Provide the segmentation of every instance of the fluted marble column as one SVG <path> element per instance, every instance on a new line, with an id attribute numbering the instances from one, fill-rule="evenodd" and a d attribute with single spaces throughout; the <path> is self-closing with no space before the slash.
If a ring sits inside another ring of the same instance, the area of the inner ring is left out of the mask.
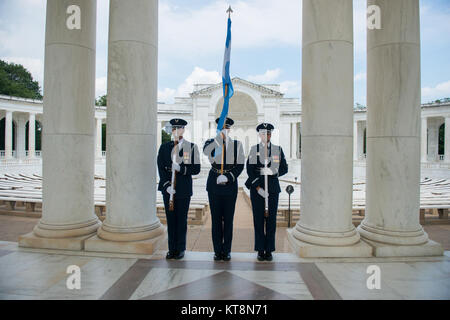
<path id="1" fill-rule="evenodd" d="M 297 123 L 291 123 L 291 143 L 292 141 L 291 150 L 291 156 L 293 159 L 297 159 L 298 143 L 298 138 Z"/>
<path id="2" fill-rule="evenodd" d="M 444 149 L 445 149 L 444 154 L 444 160 L 446 163 L 450 163 L 450 117 L 446 117 L 445 120 L 445 139 L 444 137 L 445 142 Z"/>
<path id="3" fill-rule="evenodd" d="M 36 116 L 34 113 L 30 113 L 29 116 L 29 128 L 28 133 L 29 131 L 28 140 L 28 158 L 35 158 L 35 132 L 36 128 L 35 123 Z"/>
<path id="4" fill-rule="evenodd" d="M 353 126 L 353 159 L 355 160 L 359 160 L 358 157 L 358 121 L 354 121 Z"/>
<path id="5" fill-rule="evenodd" d="M 160 145 L 161 147 L 162 141 L 162 125 L 161 121 L 158 121 L 157 124 L 157 150 L 159 150 Z"/>
<path id="6" fill-rule="evenodd" d="M 12 111 L 6 111 L 5 120 L 5 158 L 8 159 L 12 158 L 12 138 L 13 140 L 12 131 L 13 124 L 12 121 Z"/>
<path id="7" fill-rule="evenodd" d="M 17 130 L 16 150 L 17 158 L 20 159 L 24 159 L 25 157 L 25 133 L 26 119 L 21 116 L 17 120 L 17 126 L 16 130 Z"/>
<path id="8" fill-rule="evenodd" d="M 95 155 L 96 159 L 102 159 L 102 120 L 104 120 L 100 118 L 96 118 L 96 138 Z"/>
<path id="9" fill-rule="evenodd" d="M 367 170 L 366 215 L 358 229 L 362 238 L 372 244 L 375 256 L 421 256 L 442 254 L 442 248 L 437 243 L 430 241 L 419 222 L 420 184 L 421 103 L 419 0 L 369 0 L 367 5 L 378 5 L 381 10 L 382 29 L 376 30 L 368 30 L 368 50 L 367 55 L 368 73 L 368 147 Z"/>
<path id="10" fill-rule="evenodd" d="M 439 119 L 435 117 L 436 118 L 429 118 L 428 123 L 428 160 L 432 162 L 437 162 L 439 159 L 439 128 L 438 121 Z"/>
<path id="11" fill-rule="evenodd" d="M 303 31 L 302 104 L 302 137 L 301 204 L 300 219 L 295 228 L 288 231 L 290 243 L 295 252 L 304 257 L 350 257 L 371 255 L 371 248 L 360 241 L 360 237 L 352 223 L 353 133 L 353 9 L 352 0 L 303 0 Z"/>
<path id="12" fill-rule="evenodd" d="M 96 29 L 96 0 L 47 0 L 45 53 L 45 72 L 43 112 L 43 203 L 42 218 L 35 228 L 32 237 L 22 237 L 20 244 L 24 246 L 79 250 L 83 249 L 85 239 L 95 233 L 100 224 L 94 212 L 94 112 Z M 66 12 L 70 6 L 78 6 L 80 10 L 80 29 L 68 28 L 67 19 L 71 16 Z M 30 116 L 30 138 L 34 130 L 34 121 Z"/>
<path id="13" fill-rule="evenodd" d="M 421 129 L 421 162 L 427 162 L 428 160 L 428 150 L 427 146 L 428 140 L 428 126 L 427 124 L 428 120 L 425 116 L 425 118 L 422 118 Z"/>
<path id="14" fill-rule="evenodd" d="M 165 234 L 165 230 L 156 215 L 156 181 L 157 109 L 157 63 L 158 41 L 158 0 L 110 0 L 109 38 L 107 144 L 108 155 L 106 161 L 106 173 L 107 177 L 106 194 L 107 217 L 98 233 L 99 240 L 91 239 L 86 244 L 86 250 L 99 251 L 144 253 L 151 254 Z"/>

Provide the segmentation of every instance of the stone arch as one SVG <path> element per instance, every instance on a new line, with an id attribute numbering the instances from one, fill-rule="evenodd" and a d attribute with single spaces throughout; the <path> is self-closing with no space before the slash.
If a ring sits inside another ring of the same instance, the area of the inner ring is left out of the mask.
<path id="1" fill-rule="evenodd" d="M 246 93 L 239 91 L 235 91 L 233 96 L 230 101 L 230 107 L 228 116 L 234 120 L 235 124 L 230 132 L 233 139 L 237 139 L 243 143 L 244 151 L 246 155 L 249 153 L 251 146 L 257 143 L 257 138 L 256 127 L 258 123 L 258 108 L 256 103 L 252 97 Z M 221 97 L 216 104 L 214 113 L 216 118 L 220 116 L 223 104 L 223 97 Z"/>

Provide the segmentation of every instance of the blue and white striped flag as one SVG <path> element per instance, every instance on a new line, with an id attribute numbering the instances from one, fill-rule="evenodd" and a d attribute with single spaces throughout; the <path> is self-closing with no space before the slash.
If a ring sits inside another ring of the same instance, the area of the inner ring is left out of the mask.
<path id="1" fill-rule="evenodd" d="M 226 118 L 228 114 L 229 106 L 229 99 L 234 95 L 234 91 L 230 75 L 230 69 L 231 47 L 231 18 L 228 18 L 227 36 L 225 49 L 223 69 L 222 73 L 223 89 L 224 102 L 222 111 L 219 120 L 217 128 L 217 132 L 219 132 L 223 129 Z"/>

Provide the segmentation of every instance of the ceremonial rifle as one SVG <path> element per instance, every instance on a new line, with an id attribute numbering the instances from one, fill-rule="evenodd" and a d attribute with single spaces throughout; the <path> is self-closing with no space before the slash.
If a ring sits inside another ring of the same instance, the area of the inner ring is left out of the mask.
<path id="1" fill-rule="evenodd" d="M 176 162 L 177 158 L 177 152 L 179 140 L 178 133 L 178 127 L 175 131 L 174 151 L 172 157 L 172 162 Z M 174 170 L 172 170 L 171 182 L 172 190 L 175 190 L 176 186 L 176 171 Z M 169 203 L 169 211 L 174 211 L 174 194 L 172 193 L 170 194 Z"/>
<path id="2" fill-rule="evenodd" d="M 268 177 L 267 172 L 265 172 L 264 179 L 264 189 L 266 193 L 265 200 L 265 210 L 264 215 L 266 218 L 269 217 L 268 196 L 269 196 L 268 185 Z M 265 152 L 264 165 L 265 171 L 267 171 L 268 165 L 268 135 L 266 130 Z"/>

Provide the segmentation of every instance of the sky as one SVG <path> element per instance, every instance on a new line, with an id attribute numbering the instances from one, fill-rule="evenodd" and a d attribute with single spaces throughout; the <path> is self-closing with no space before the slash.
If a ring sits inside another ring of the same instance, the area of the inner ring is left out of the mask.
<path id="1" fill-rule="evenodd" d="M 220 83 L 226 34 L 227 20 L 226 10 L 231 3 L 233 10 L 231 76 L 265 84 L 280 84 L 284 97 L 301 98 L 301 69 L 302 15 L 301 0 L 159 0 L 158 101 L 172 104 L 174 97 L 188 96 L 195 83 Z M 24 65 L 43 88 L 46 0 L 0 0 L 0 59 Z M 421 25 L 422 99 L 423 103 L 450 96 L 450 0 L 421 0 Z M 366 0 L 354 0 L 354 63 L 355 103 L 366 104 Z M 107 85 L 107 55 L 109 0 L 97 0 L 97 46 L 96 69 L 96 98 L 106 93 Z"/>

